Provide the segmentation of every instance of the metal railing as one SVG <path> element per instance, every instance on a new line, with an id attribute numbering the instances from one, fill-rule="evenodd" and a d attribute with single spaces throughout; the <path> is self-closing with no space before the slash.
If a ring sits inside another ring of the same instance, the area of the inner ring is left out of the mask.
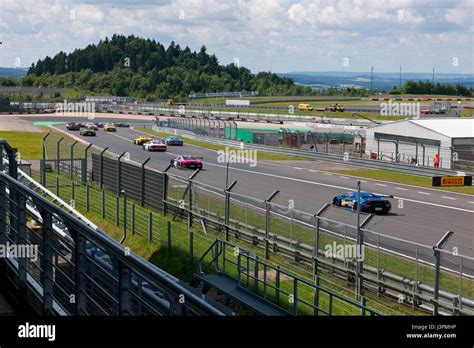
<path id="1" fill-rule="evenodd" d="M 197 263 L 197 272 L 202 277 L 211 270 L 214 273 L 228 276 L 235 280 L 239 288 L 246 290 L 263 300 L 272 303 L 281 308 L 287 313 L 293 315 L 303 314 L 310 315 L 333 315 L 337 312 L 346 314 L 369 315 L 382 315 L 379 312 L 365 305 L 365 298 L 361 296 L 361 302 L 342 296 L 317 285 L 317 280 L 313 283 L 305 279 L 301 278 L 267 262 L 261 260 L 236 244 L 217 239 L 201 257 Z M 298 294 L 302 292 L 313 295 L 304 297 Z M 313 301 L 307 299 L 312 297 Z"/>
<path id="2" fill-rule="evenodd" d="M 13 150 L 3 141 L 3 148 L 7 149 L 9 158 L 4 168 L 9 172 L 0 171 L 0 244 L 13 246 L 30 252 L 26 254 L 10 254 L 5 258 L 0 258 L 0 273 L 2 287 L 12 294 L 18 301 L 27 303 L 40 314 L 45 315 L 222 315 L 228 313 L 214 301 L 201 295 L 184 283 L 138 256 L 118 243 L 49 191 L 17 169 Z M 180 297 L 187 300 L 180 301 Z"/>

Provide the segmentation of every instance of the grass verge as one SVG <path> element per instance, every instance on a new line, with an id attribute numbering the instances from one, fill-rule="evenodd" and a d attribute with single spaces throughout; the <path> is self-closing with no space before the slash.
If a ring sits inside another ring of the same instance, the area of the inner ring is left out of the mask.
<path id="1" fill-rule="evenodd" d="M 416 186 L 436 189 L 442 191 L 446 191 L 469 194 L 474 195 L 474 186 L 456 187 L 432 187 L 432 180 L 431 178 L 407 174 L 394 172 L 386 170 L 372 169 L 355 169 L 353 170 L 327 170 L 327 172 L 336 173 L 344 175 L 350 175 L 358 177 L 379 180 Z"/>

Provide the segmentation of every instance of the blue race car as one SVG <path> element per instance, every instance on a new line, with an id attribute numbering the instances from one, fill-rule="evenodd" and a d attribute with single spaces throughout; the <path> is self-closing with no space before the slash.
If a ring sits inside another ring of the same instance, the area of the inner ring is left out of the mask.
<path id="1" fill-rule="evenodd" d="M 393 196 L 382 196 L 369 192 L 361 192 L 360 195 L 361 212 L 389 214 L 388 213 L 391 209 L 391 202 L 385 197 L 389 197 L 393 198 Z M 358 192 L 356 191 L 354 192 L 350 192 L 344 193 L 334 197 L 332 204 L 336 206 L 342 207 L 346 207 L 350 208 L 355 211 L 357 210 L 357 198 Z"/>
<path id="2" fill-rule="evenodd" d="M 183 146 L 183 140 L 177 137 L 168 137 L 164 139 L 164 143 L 167 145 L 173 146 Z"/>

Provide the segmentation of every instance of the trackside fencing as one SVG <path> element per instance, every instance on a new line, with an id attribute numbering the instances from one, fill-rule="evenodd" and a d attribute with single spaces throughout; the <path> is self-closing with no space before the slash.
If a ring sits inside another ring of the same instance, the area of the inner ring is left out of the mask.
<path id="1" fill-rule="evenodd" d="M 189 286 L 126 249 L 57 196 L 16 168 L 15 151 L 3 141 L 2 146 L 8 153 L 7 165 L 0 164 L 0 244 L 23 250 L 0 259 L 0 285 L 24 306 L 28 303 L 38 314 L 45 315 L 218 315 L 230 314 L 228 310 L 211 299 L 204 297 Z M 186 302 L 179 301 L 180 296 L 185 296 Z"/>
<path id="2" fill-rule="evenodd" d="M 327 290 L 317 285 L 317 282 L 312 282 L 295 276 L 276 266 L 262 260 L 241 248 L 237 244 L 220 240 L 216 240 L 197 262 L 197 271 L 200 276 L 204 276 L 209 272 L 229 276 L 237 282 L 239 289 L 244 289 L 261 298 L 283 308 L 287 314 L 296 315 L 300 314 L 309 315 L 345 315 L 358 312 L 362 315 L 381 315 L 376 311 L 365 306 L 365 298 L 361 297 L 361 303 Z M 309 294 L 310 296 L 303 296 L 299 294 Z"/>
<path id="3" fill-rule="evenodd" d="M 117 184 L 132 173 L 142 173 L 142 164 L 129 161 L 125 164 L 124 160 L 109 155 L 108 161 L 116 161 L 103 171 L 104 180 L 98 180 L 100 161 L 94 160 L 88 175 L 94 178 L 83 185 L 81 178 L 70 180 L 70 173 L 66 171 L 58 175 L 55 171 L 47 175 L 46 186 L 68 201 L 74 202 L 79 209 L 84 209 L 116 223 L 123 231 L 123 239 L 129 233 L 136 233 L 157 242 L 185 245 L 194 257 L 208 249 L 203 246 L 215 238 L 237 241 L 261 250 L 264 258 L 274 255 L 282 256 L 312 268 L 314 280 L 326 275 L 345 281 L 348 288 L 358 292 L 360 297 L 365 290 L 384 298 L 395 298 L 398 302 L 438 314 L 454 314 L 469 315 L 474 314 L 474 259 L 463 254 L 463 246 L 456 246 L 459 252 L 453 252 L 453 246 L 434 247 L 399 239 L 366 228 L 370 215 L 363 215 L 361 226 L 356 226 L 325 216 L 326 205 L 313 214 L 282 206 L 269 199 L 263 200 L 235 192 L 230 188 L 222 190 L 200 182 L 196 179 L 190 179 L 166 172 L 157 172 L 154 183 L 156 187 L 161 187 L 162 202 L 143 202 L 142 198 L 146 191 L 141 189 L 143 183 L 139 175 L 134 175 L 135 183 L 128 183 L 125 189 Z M 186 218 L 188 225 L 195 232 L 192 238 L 188 232 L 180 234 L 168 231 L 167 223 L 156 211 L 178 217 Z M 327 247 L 342 246 L 347 250 L 364 250 L 364 257 L 327 252 Z M 206 241 L 198 250 L 190 247 L 201 235 Z M 173 238 L 183 238 L 180 242 L 174 243 Z M 111 177 L 105 180 L 105 171 Z M 122 174 L 117 173 L 120 167 Z M 133 186 L 136 191 L 133 197 Z"/>

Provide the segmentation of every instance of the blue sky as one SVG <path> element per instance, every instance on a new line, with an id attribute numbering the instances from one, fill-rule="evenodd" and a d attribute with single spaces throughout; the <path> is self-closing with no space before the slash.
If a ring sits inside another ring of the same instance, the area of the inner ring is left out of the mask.
<path id="1" fill-rule="evenodd" d="M 0 21 L 0 67 L 28 66 L 47 55 L 53 55 L 61 50 L 68 52 L 117 33 L 154 38 L 167 46 L 172 39 L 183 47 L 187 45 L 196 51 L 203 44 L 225 64 L 236 61 L 254 71 L 271 70 L 275 72 L 310 71 L 369 71 L 371 66 L 378 72 L 396 72 L 401 65 L 406 72 L 430 72 L 434 65 L 437 72 L 474 73 L 474 23 L 473 0 L 213 0 L 113 1 L 87 0 L 83 1 L 65 0 L 1 0 Z"/>

